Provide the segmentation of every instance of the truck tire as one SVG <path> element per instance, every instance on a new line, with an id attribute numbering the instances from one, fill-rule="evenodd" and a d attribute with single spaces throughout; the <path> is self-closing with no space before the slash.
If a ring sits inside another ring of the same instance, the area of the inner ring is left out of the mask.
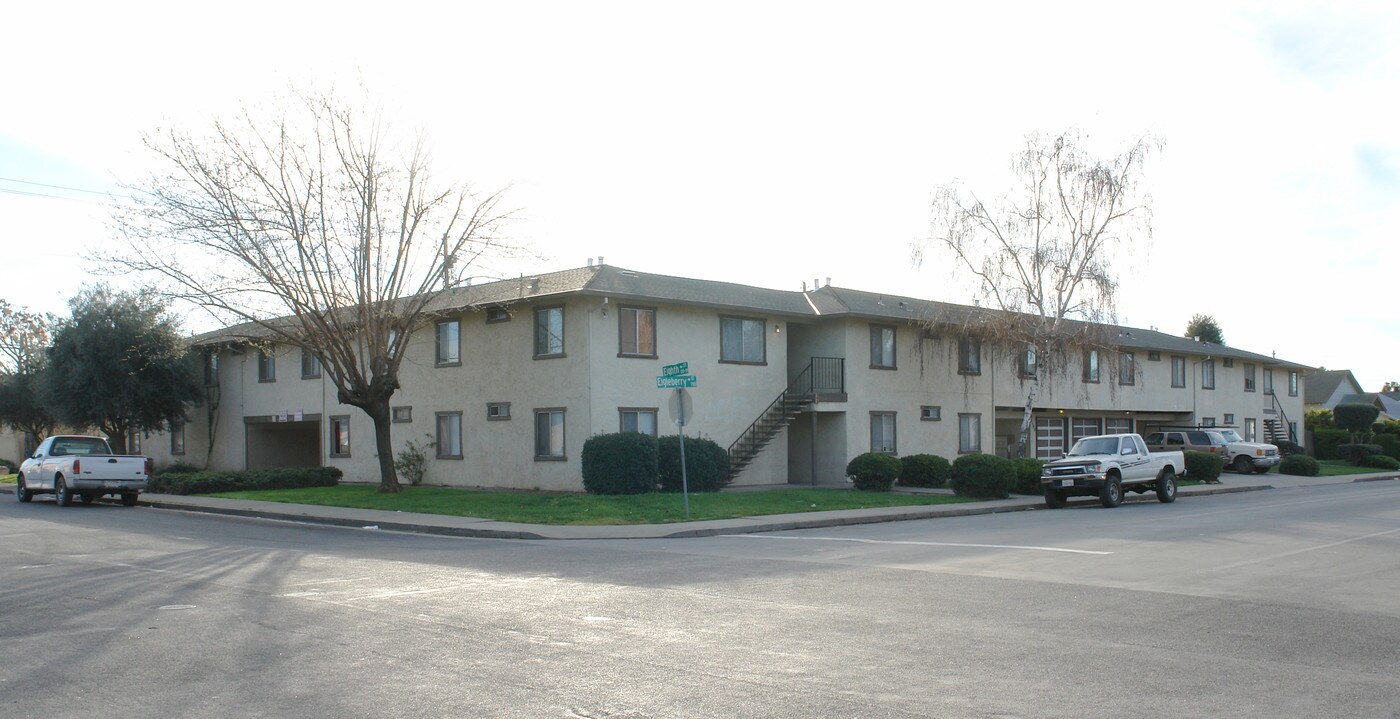
<path id="1" fill-rule="evenodd" d="M 33 492 L 28 489 L 27 484 L 22 474 L 16 477 L 16 496 L 19 502 L 26 503 L 30 502 L 33 497 Z"/>
<path id="2" fill-rule="evenodd" d="M 1114 508 L 1121 504 L 1123 497 L 1123 492 L 1120 479 L 1116 476 L 1110 476 L 1105 481 L 1103 486 L 1100 491 L 1100 497 L 1101 505 L 1106 508 Z"/>
<path id="3" fill-rule="evenodd" d="M 138 495 L 136 492 L 126 492 L 121 494 L 121 502 L 123 506 L 131 507 L 137 505 Z"/>
<path id="4" fill-rule="evenodd" d="M 1250 474 L 1255 470 L 1252 462 L 1248 456 L 1244 454 L 1237 456 L 1234 462 L 1234 468 L 1237 473 L 1244 474 Z"/>
<path id="5" fill-rule="evenodd" d="M 1175 475 L 1170 468 L 1163 468 L 1156 481 L 1156 493 L 1157 497 L 1161 503 L 1170 503 L 1175 501 L 1177 493 L 1177 484 Z"/>
<path id="6" fill-rule="evenodd" d="M 1063 491 L 1049 487 L 1045 487 L 1043 491 L 1045 502 L 1048 508 L 1053 509 L 1059 509 L 1065 507 L 1067 503 L 1066 496 Z"/>
<path id="7" fill-rule="evenodd" d="M 97 498 L 96 492 L 84 491 L 79 493 L 79 496 L 83 504 L 92 504 Z"/>
<path id="8" fill-rule="evenodd" d="M 64 479 L 61 475 L 56 475 L 54 480 L 55 484 L 54 492 L 56 505 L 60 507 L 66 507 L 71 505 L 73 500 L 72 491 L 68 488 Z"/>

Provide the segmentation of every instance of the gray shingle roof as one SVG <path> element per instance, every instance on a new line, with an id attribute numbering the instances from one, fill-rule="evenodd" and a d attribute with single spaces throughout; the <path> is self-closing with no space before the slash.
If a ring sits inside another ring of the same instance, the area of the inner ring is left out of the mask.
<path id="1" fill-rule="evenodd" d="M 1345 382 L 1358 391 L 1362 389 L 1349 370 L 1324 370 L 1311 373 L 1308 378 L 1304 391 L 1304 403 L 1316 405 L 1325 403 L 1342 383 Z"/>

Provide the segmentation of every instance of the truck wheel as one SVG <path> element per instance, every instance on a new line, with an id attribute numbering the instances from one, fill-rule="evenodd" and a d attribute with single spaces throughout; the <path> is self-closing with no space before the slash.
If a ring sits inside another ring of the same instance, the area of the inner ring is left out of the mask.
<path id="1" fill-rule="evenodd" d="M 121 503 L 126 507 L 137 506 L 138 494 L 134 492 L 121 493 Z"/>
<path id="2" fill-rule="evenodd" d="M 1043 490 L 1046 506 L 1052 509 L 1059 509 L 1065 507 L 1067 503 L 1066 496 L 1063 491 L 1047 487 Z"/>
<path id="3" fill-rule="evenodd" d="M 1251 474 L 1254 470 L 1253 463 L 1247 455 L 1241 455 L 1236 458 L 1234 464 L 1235 472 L 1242 474 Z"/>
<path id="4" fill-rule="evenodd" d="M 30 502 L 33 497 L 33 492 L 28 489 L 27 484 L 22 474 L 16 477 L 16 495 L 19 502 L 26 503 Z"/>
<path id="5" fill-rule="evenodd" d="M 1176 499 L 1177 491 L 1177 484 L 1175 476 L 1170 469 L 1164 468 L 1159 475 L 1156 484 L 1156 495 L 1160 502 L 1165 503 L 1171 503 Z"/>
<path id="6" fill-rule="evenodd" d="M 96 500 L 97 496 L 94 492 L 85 491 L 80 493 L 79 496 L 83 504 L 91 504 Z"/>
<path id="7" fill-rule="evenodd" d="M 1123 497 L 1123 492 L 1120 479 L 1116 475 L 1106 479 L 1104 484 L 1100 491 L 1100 500 L 1103 507 L 1108 508 L 1114 508 L 1121 504 Z"/>
<path id="8" fill-rule="evenodd" d="M 60 507 L 66 507 L 71 505 L 73 500 L 73 496 L 64 479 L 60 474 L 55 477 L 55 490 L 54 490 L 56 505 Z"/>

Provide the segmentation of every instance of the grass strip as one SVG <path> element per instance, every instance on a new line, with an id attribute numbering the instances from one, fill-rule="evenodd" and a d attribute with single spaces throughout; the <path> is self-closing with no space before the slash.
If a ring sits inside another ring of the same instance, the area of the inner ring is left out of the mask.
<path id="1" fill-rule="evenodd" d="M 969 499 L 947 495 L 880 493 L 830 489 L 791 489 L 691 494 L 689 521 L 684 517 L 681 494 L 654 494 L 610 496 L 562 493 L 489 491 L 439 487 L 406 487 L 398 494 L 380 493 L 376 485 L 342 485 L 333 487 L 221 493 L 208 496 L 253 500 L 483 518 L 504 521 L 552 525 L 608 525 L 653 524 L 833 510 L 962 503 Z"/>

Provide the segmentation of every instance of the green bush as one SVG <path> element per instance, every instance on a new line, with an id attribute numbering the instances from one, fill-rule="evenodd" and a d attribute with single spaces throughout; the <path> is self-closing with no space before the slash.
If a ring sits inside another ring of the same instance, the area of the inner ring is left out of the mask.
<path id="1" fill-rule="evenodd" d="M 637 494 L 657 491 L 658 451 L 656 438 L 636 431 L 594 435 L 585 441 L 581 456 L 581 469 L 584 488 L 590 494 L 614 495 Z"/>
<path id="2" fill-rule="evenodd" d="M 1285 457 L 1279 465 L 1280 474 L 1299 476 L 1317 476 L 1320 470 L 1320 466 L 1317 460 L 1307 455 L 1298 454 Z"/>
<path id="3" fill-rule="evenodd" d="M 848 463 L 846 470 L 847 475 L 853 478 L 855 489 L 865 491 L 889 491 L 895 480 L 899 477 L 901 470 L 900 460 L 890 454 L 870 452 L 859 455 Z"/>
<path id="4" fill-rule="evenodd" d="M 1342 458 L 1337 450 L 1338 446 L 1349 442 L 1350 438 L 1349 434 L 1346 430 L 1338 429 L 1318 429 L 1313 431 L 1313 455 L 1320 460 Z"/>
<path id="5" fill-rule="evenodd" d="M 204 471 L 203 468 L 183 461 L 176 461 L 158 471 L 162 473 L 179 473 L 183 474 L 194 473 Z"/>
<path id="6" fill-rule="evenodd" d="M 1017 471 L 1015 465 L 1011 460 L 994 455 L 984 454 L 968 454 L 959 457 L 952 465 L 952 475 L 950 485 L 957 495 L 978 498 L 1006 498 L 1017 482 Z"/>
<path id="7" fill-rule="evenodd" d="M 1342 444 L 1337 446 L 1336 450 L 1340 458 L 1345 460 L 1350 464 L 1354 466 L 1361 466 L 1367 457 L 1374 455 L 1378 455 L 1383 453 L 1383 449 L 1379 444 Z"/>
<path id="8" fill-rule="evenodd" d="M 912 454 L 900 458 L 900 470 L 898 482 L 901 486 L 941 488 L 945 486 L 951 475 L 951 463 L 947 460 L 940 456 L 928 454 Z"/>
<path id="9" fill-rule="evenodd" d="M 728 452 L 712 440 L 699 437 L 686 437 L 685 442 L 686 487 L 691 492 L 718 492 L 731 481 Z M 659 481 L 661 492 L 682 492 L 682 478 L 680 456 L 680 435 L 669 435 L 657 439 Z"/>
<path id="10" fill-rule="evenodd" d="M 1379 408 L 1371 404 L 1358 402 L 1340 403 L 1333 410 L 1333 422 L 1339 428 L 1351 431 L 1355 440 L 1363 439 L 1358 435 L 1369 432 L 1371 426 L 1379 414 Z"/>
<path id="11" fill-rule="evenodd" d="M 1304 422 L 1305 429 L 1314 430 L 1326 428 L 1328 429 L 1335 428 L 1331 410 L 1322 409 L 1320 410 L 1310 410 L 1305 413 Z"/>
<path id="12" fill-rule="evenodd" d="M 1381 433 L 1376 436 L 1375 443 L 1382 448 L 1382 454 L 1396 459 L 1400 459 L 1400 438 L 1391 434 L 1385 433 Z"/>
<path id="13" fill-rule="evenodd" d="M 428 458 L 426 450 L 435 448 L 436 444 L 432 437 L 425 435 L 425 441 L 409 440 L 395 457 L 393 464 L 399 476 L 404 479 L 412 486 L 420 486 L 426 475 Z"/>
<path id="14" fill-rule="evenodd" d="M 3 470 L 3 474 L 13 474 L 17 473 L 17 464 L 6 459 L 0 458 L 0 470 Z"/>
<path id="15" fill-rule="evenodd" d="M 1361 462 L 1361 466 L 1375 468 L 1392 471 L 1400 470 L 1400 461 L 1390 456 L 1383 454 L 1373 454 L 1365 457 Z"/>
<path id="16" fill-rule="evenodd" d="M 1031 458 L 1023 458 L 1015 461 L 1015 466 L 1017 478 L 1013 491 L 1018 494 L 1039 495 L 1043 492 L 1041 480 L 1044 464 L 1042 460 Z"/>
<path id="17" fill-rule="evenodd" d="M 1305 454 L 1305 448 L 1298 444 L 1285 440 L 1280 440 L 1276 445 L 1280 454 L 1284 456 L 1296 454 Z"/>
<path id="18" fill-rule="evenodd" d="M 1185 451 L 1186 479 L 1203 482 L 1217 482 L 1223 470 L 1223 458 L 1219 455 L 1207 452 Z"/>
<path id="19" fill-rule="evenodd" d="M 241 491 L 288 489 L 337 485 L 344 473 L 337 467 L 290 467 L 258 470 L 236 471 L 207 471 L 181 472 L 163 471 L 150 477 L 148 484 L 148 492 L 167 494 L 186 495 Z"/>

